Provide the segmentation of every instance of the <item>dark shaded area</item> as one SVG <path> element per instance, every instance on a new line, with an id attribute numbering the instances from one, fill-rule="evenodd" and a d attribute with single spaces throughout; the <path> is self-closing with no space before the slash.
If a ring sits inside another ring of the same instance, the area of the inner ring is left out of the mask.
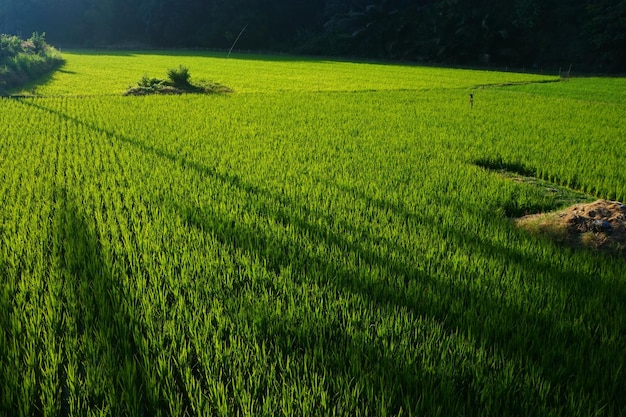
<path id="1" fill-rule="evenodd" d="M 549 212 L 557 208 L 557 205 L 548 203 L 549 204 L 520 204 L 516 200 L 512 200 L 505 203 L 503 207 L 504 213 L 508 218 L 515 218 L 520 217 L 526 215 L 537 213 Z"/>
<path id="2" fill-rule="evenodd" d="M 482 158 L 473 162 L 480 167 L 500 174 L 507 178 L 517 182 L 531 184 L 543 193 L 547 198 L 545 202 L 528 202 L 522 203 L 516 198 L 504 203 L 503 208 L 506 216 L 512 218 L 526 215 L 552 211 L 566 205 L 584 201 L 590 201 L 592 197 L 579 182 L 577 177 L 570 178 L 566 180 L 543 173 L 539 178 L 537 169 L 518 162 L 507 162 L 499 158 Z M 595 197 L 604 198 L 608 197 L 595 193 Z"/>
<path id="3" fill-rule="evenodd" d="M 480 0 L 279 0 L 190 0 L 183 2 L 168 0 L 102 0 L 97 2 L 78 0 L 0 0 L 0 33 L 28 33 L 37 30 L 46 32 L 54 43 L 65 46 L 110 47 L 197 47 L 227 50 L 234 44 L 244 50 L 269 50 L 329 56 L 373 58 L 459 65 L 514 66 L 534 71 L 567 69 L 573 64 L 573 72 L 626 72 L 626 0 L 515 0 L 507 2 Z"/>
<path id="4" fill-rule="evenodd" d="M 558 207 L 555 201 L 541 202 L 527 202 L 521 203 L 517 198 L 512 198 L 504 203 L 502 208 L 506 217 L 513 218 L 529 214 L 550 211 Z M 535 177 L 536 170 L 519 163 L 515 163 L 505 162 L 500 159 L 480 159 L 474 162 L 479 167 L 504 174 L 514 174 L 529 177 Z"/>
<path id="5" fill-rule="evenodd" d="M 499 158 L 485 158 L 483 159 L 479 159 L 474 162 L 477 166 L 490 170 L 497 171 L 506 171 L 517 174 L 525 176 L 535 176 L 537 171 L 533 168 L 527 166 L 523 164 L 516 162 L 506 162 Z"/>
<path id="6" fill-rule="evenodd" d="M 151 387 L 144 378 L 144 372 L 136 354 L 143 337 L 131 299 L 122 283 L 121 277 L 115 271 L 111 254 L 105 255 L 95 230 L 95 218 L 88 217 L 78 202 L 79 198 L 62 186 L 54 190 L 55 207 L 54 222 L 57 235 L 52 237 L 60 266 L 65 271 L 64 296 L 75 301 L 66 301 L 64 315 L 70 315 L 75 323 L 78 339 L 91 339 L 98 342 L 98 352 L 79 351 L 79 379 L 85 378 L 85 362 L 89 363 L 92 369 L 105 373 L 98 378 L 111 384 L 102 387 L 120 398 L 122 392 L 130 392 L 140 399 L 140 404 L 109 404 L 105 391 L 84 393 L 78 396 L 69 394 L 65 372 L 65 364 L 59 368 L 61 415 L 68 415 L 70 409 L 69 400 L 77 401 L 72 408 L 86 414 L 88 410 L 109 408 L 115 413 L 127 415 L 153 413 L 156 408 L 165 404 L 150 404 L 148 391 Z M 87 398 L 89 402 L 78 402 L 79 398 L 83 400 Z M 123 375 L 130 375 L 128 380 Z"/>

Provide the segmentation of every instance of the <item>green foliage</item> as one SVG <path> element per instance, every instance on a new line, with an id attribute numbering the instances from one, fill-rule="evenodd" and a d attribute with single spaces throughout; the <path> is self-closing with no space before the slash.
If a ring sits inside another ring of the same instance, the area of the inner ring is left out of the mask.
<path id="1" fill-rule="evenodd" d="M 156 78 L 151 78 L 146 75 L 144 75 L 138 84 L 141 87 L 152 88 L 156 88 L 162 85 L 163 85 L 164 81 Z"/>
<path id="2" fill-rule="evenodd" d="M 189 82 L 190 76 L 189 69 L 181 65 L 178 69 L 169 69 L 167 72 L 168 76 L 168 80 L 164 80 L 155 78 L 151 78 L 144 74 L 137 87 L 130 87 L 123 95 L 168 94 L 197 93 L 228 93 L 233 91 L 229 88 L 216 83 L 208 82 L 202 82 L 197 85 L 193 85 Z"/>
<path id="3" fill-rule="evenodd" d="M 37 54 L 41 54 L 45 53 L 47 46 L 45 39 L 45 32 L 41 34 L 37 33 L 39 32 L 34 32 L 31 37 L 27 40 L 33 45 L 33 51 Z"/>
<path id="4" fill-rule="evenodd" d="M 201 86 L 204 80 L 220 79 L 220 84 L 227 85 L 237 92 L 274 93 L 288 91 L 323 92 L 335 91 L 390 90 L 426 90 L 454 85 L 468 89 L 485 85 L 542 81 L 556 81 L 557 77 L 546 75 L 467 70 L 463 71 L 436 67 L 398 66 L 372 63 L 360 65 L 342 61 L 329 62 L 311 58 L 288 56 L 268 56 L 249 54 L 233 54 L 230 59 L 224 59 L 224 53 L 205 53 L 178 51 L 105 51 L 68 51 L 63 53 L 68 61 L 64 71 L 55 73 L 55 82 L 40 86 L 41 93 L 47 95 L 77 94 L 82 95 L 105 94 L 120 94 L 138 81 L 138 69 L 171 67 L 173 61 L 190 68 L 194 76 L 193 84 Z M 108 81 L 94 83 L 94 78 Z"/>
<path id="5" fill-rule="evenodd" d="M 6 64 L 11 58 L 15 57 L 18 53 L 22 52 L 21 40 L 18 36 L 4 34 L 0 34 L 0 64 Z"/>
<path id="6" fill-rule="evenodd" d="M 186 67 L 181 65 L 176 69 L 171 68 L 167 70 L 167 75 L 173 86 L 178 87 L 186 87 L 190 85 L 190 76 L 189 69 Z"/>
<path id="7" fill-rule="evenodd" d="M 623 72 L 626 65 L 626 1 L 604 1 L 590 2 L 587 7 L 587 10 L 591 18 L 585 22 L 584 29 L 590 53 L 601 67 L 604 70 L 611 70 L 619 72 Z"/>
<path id="8" fill-rule="evenodd" d="M 2 0 L 0 7 L 0 18 L 3 30 L 12 33 L 36 28 L 44 22 L 49 33 L 54 33 L 56 42 L 86 47 L 103 46 L 138 46 L 229 49 L 242 28 L 249 26 L 235 47 L 247 50 L 289 51 L 324 56 L 362 57 L 469 65 L 546 69 L 555 69 L 573 64 L 575 68 L 592 72 L 623 71 L 626 53 L 625 40 L 626 2 L 622 0 L 517 0 L 504 2 L 457 0 L 263 0 L 218 0 L 186 2 L 185 7 L 174 7 L 171 0 L 102 0 L 98 1 L 64 0 L 60 5 L 59 0 L 18 1 Z"/>
<path id="9" fill-rule="evenodd" d="M 556 208 L 560 201 L 547 188 L 511 180 L 476 165 L 476 161 L 497 161 L 553 183 L 569 183 L 598 196 L 626 197 L 623 154 L 614 150 L 624 148 L 623 79 L 584 79 L 507 87 L 472 88 L 479 85 L 547 79 L 523 74 L 451 70 L 390 65 L 238 59 L 176 56 L 191 68 L 219 68 L 238 94 L 141 97 L 133 100 L 111 94 L 140 68 L 159 68 L 173 56 L 110 53 L 106 56 L 68 54 L 66 70 L 41 90 L 58 94 L 73 82 L 80 88 L 97 85 L 96 95 L 0 100 L 0 199 L 0 415 L 122 415 L 361 416 L 377 415 L 557 416 L 622 415 L 626 410 L 622 381 L 626 378 L 626 260 L 573 250 L 519 232 L 506 217 L 506 208 Z M 467 91 L 474 91 L 474 108 L 468 107 Z"/>
<path id="10" fill-rule="evenodd" d="M 56 50 L 45 43 L 45 32 L 41 35 L 36 32 L 26 41 L 22 41 L 19 37 L 5 34 L 0 35 L 0 67 L 4 67 L 0 74 L 0 87 L 2 90 L 16 87 L 51 71 L 62 63 L 60 55 Z"/>

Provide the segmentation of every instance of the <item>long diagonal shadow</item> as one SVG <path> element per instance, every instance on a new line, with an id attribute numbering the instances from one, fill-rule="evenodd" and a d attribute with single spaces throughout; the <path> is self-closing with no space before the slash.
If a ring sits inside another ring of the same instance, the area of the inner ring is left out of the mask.
<path id="1" fill-rule="evenodd" d="M 599 282 L 590 293 L 588 285 L 577 285 L 589 281 L 589 277 L 571 270 L 559 268 L 551 263 L 533 258 L 516 250 L 498 245 L 480 236 L 469 234 L 451 227 L 437 224 L 436 219 L 420 216 L 394 203 L 371 197 L 356 189 L 338 185 L 329 185 L 382 211 L 389 211 L 423 227 L 442 228 L 453 244 L 486 258 L 507 259 L 515 267 L 531 275 L 543 267 L 546 279 L 559 286 L 584 307 L 564 313 L 566 320 L 510 304 L 492 294 L 465 286 L 446 283 L 414 265 L 382 256 L 362 245 L 354 244 L 340 234 L 309 219 L 328 219 L 324 214 L 311 211 L 308 207 L 244 181 L 235 175 L 223 173 L 141 142 L 118 134 L 33 102 L 24 103 L 103 133 L 112 138 L 216 180 L 249 194 L 264 197 L 256 200 L 261 213 L 295 229 L 299 236 L 307 236 L 310 243 L 339 246 L 345 254 L 352 253 L 366 264 L 384 271 L 385 280 L 371 278 L 364 268 L 350 268 L 341 259 L 333 260 L 310 251 L 304 243 L 291 240 L 286 241 L 258 226 L 245 226 L 210 208 L 172 202 L 170 208 L 181 216 L 188 225 L 215 236 L 224 246 L 243 251 L 251 257 L 264 260 L 267 269 L 278 276 L 284 267 L 296 265 L 304 280 L 312 279 L 307 270 L 325 271 L 313 279 L 389 308 L 403 307 L 417 315 L 437 318 L 451 333 L 464 328 L 486 345 L 493 346 L 507 356 L 539 367 L 543 377 L 562 389 L 568 385 L 568 376 L 587 372 L 586 366 L 575 361 L 582 350 L 599 363 L 609 366 L 622 364 L 614 369 L 615 379 L 624 373 L 624 359 L 615 355 L 625 347 L 621 340 L 598 342 L 599 335 L 586 334 L 575 327 L 581 313 L 588 324 L 596 322 L 592 312 L 602 302 L 618 316 L 626 315 L 626 307 L 617 300 L 624 295 L 624 287 L 610 288 Z M 597 381 L 603 385 L 617 410 L 626 408 L 626 399 L 620 396 L 618 387 L 610 387 L 607 381 Z M 418 376 L 409 376 L 412 370 L 399 368 L 395 369 L 412 388 L 420 385 Z M 542 369 L 555 355 L 563 357 L 558 375 Z M 360 230 L 362 236 L 371 243 L 382 238 Z M 439 265 L 441 273 L 456 274 L 446 263 Z M 518 334 L 516 329 L 509 326 L 515 323 L 530 333 Z M 598 387 L 584 386 L 585 393 L 593 393 Z M 402 250 L 396 243 L 386 240 L 387 245 Z M 470 300 L 466 303 L 451 303 L 455 300 Z M 598 298 L 592 301 L 591 293 Z M 331 369 L 333 363 L 325 363 Z M 346 228 L 355 227 L 345 223 Z M 567 281 L 575 283 L 568 287 Z"/>
<path id="2" fill-rule="evenodd" d="M 69 384 L 67 361 L 71 359 L 66 356 L 64 365 L 59 369 L 61 385 L 61 415 L 80 414 L 88 414 L 89 410 L 108 410 L 115 415 L 153 415 L 168 408 L 158 388 L 153 385 L 149 369 L 154 365 L 148 363 L 147 341 L 134 295 L 124 282 L 117 271 L 110 253 L 105 253 L 96 231 L 95 219 L 84 213 L 76 193 L 59 186 L 54 193 L 58 209 L 55 215 L 56 240 L 59 244 L 56 255 L 65 278 L 64 291 L 68 299 L 63 305 L 66 319 L 77 324 L 75 330 L 80 350 L 76 355 L 74 382 Z M 181 375 L 174 366 L 173 382 L 183 394 L 187 394 Z M 187 413 L 192 409 L 187 395 L 181 396 L 183 412 Z M 87 387 L 86 380 L 91 381 L 91 386 Z"/>
<path id="3" fill-rule="evenodd" d="M 222 182 L 249 193 L 256 194 L 262 194 L 266 192 L 260 188 L 242 181 L 238 176 L 227 173 L 217 171 L 216 169 L 200 164 L 192 160 L 172 154 L 156 147 L 107 129 L 65 113 L 61 111 L 44 106 L 37 103 L 37 99 L 20 99 L 19 102 L 27 106 L 38 109 L 56 116 L 64 120 L 69 121 L 104 135 L 109 138 L 131 145 L 146 153 L 151 154 L 190 169 L 204 176 L 212 177 Z"/>
<path id="4" fill-rule="evenodd" d="M 94 392 L 81 392 L 75 386 L 72 393 L 67 385 L 63 388 L 62 403 L 62 412 L 67 414 L 71 408 L 85 413 L 90 409 L 105 409 L 109 407 L 120 414 L 137 415 L 143 413 L 149 408 L 147 391 L 148 387 L 142 376 L 141 367 L 135 356 L 138 341 L 142 336 L 120 280 L 115 277 L 110 263 L 105 258 L 93 224 L 90 228 L 90 220 L 83 214 L 72 193 L 64 188 L 57 188 L 54 193 L 59 209 L 55 216 L 56 238 L 59 243 L 59 264 L 64 271 L 66 296 L 75 298 L 74 302 L 65 303 L 66 313 L 76 325 L 77 336 L 84 346 L 89 346 L 86 340 L 95 340 L 97 351 L 83 350 L 80 354 L 83 362 L 78 364 L 79 379 L 86 378 L 86 372 L 102 373 L 88 378 L 102 382 L 104 390 L 98 395 Z M 112 392 L 120 398 L 131 393 L 135 401 L 128 397 L 125 403 L 109 404 Z M 63 374 L 59 380 L 67 383 L 68 377 Z M 66 373 L 64 365 L 60 371 Z M 70 407 L 69 401 L 76 402 Z M 106 367 L 98 364 L 106 362 Z"/>
<path id="5" fill-rule="evenodd" d="M 282 219 L 290 218 L 289 227 L 299 231 L 298 236 L 309 236 L 310 242 L 286 241 L 254 225 L 246 226 L 223 215 L 212 213 L 210 208 L 174 206 L 176 211 L 192 226 L 215 236 L 223 245 L 232 247 L 233 252 L 241 250 L 253 258 L 262 259 L 266 268 L 278 276 L 285 267 L 296 268 L 306 280 L 308 271 L 324 271 L 315 277 L 319 284 L 332 286 L 341 291 L 347 291 L 388 308 L 402 307 L 418 315 L 437 318 L 451 333 L 464 328 L 488 346 L 493 346 L 511 358 L 518 358 L 528 363 L 549 364 L 556 347 L 564 358 L 562 371 L 570 375 L 579 373 L 586 367 L 573 358 L 568 359 L 568 348 L 584 349 L 603 363 L 610 364 L 616 359 L 615 353 L 619 351 L 619 345 L 597 345 L 597 337 L 591 337 L 576 330 L 573 325 L 577 317 L 575 311 L 566 324 L 540 312 L 529 311 L 483 291 L 442 281 L 421 270 L 418 266 L 383 257 L 372 251 L 347 241 L 344 237 L 294 215 L 299 210 L 291 210 L 291 216 L 279 215 Z M 515 265 L 523 270 L 534 260 L 508 249 L 501 248 L 479 238 L 448 230 L 448 236 L 458 244 L 468 248 L 476 248 L 475 253 L 485 256 L 502 255 L 510 257 Z M 352 253 L 366 264 L 385 272 L 386 280 L 372 279 L 363 268 L 356 269 L 309 250 L 306 243 L 328 245 L 329 241 L 342 248 L 346 255 Z M 545 274 L 559 279 L 588 280 L 584 276 L 546 264 Z M 616 296 L 607 292 L 602 295 L 608 306 L 622 312 L 626 312 Z M 541 374 L 554 385 L 562 385 L 568 382 L 546 370 Z M 572 297 L 580 298 L 583 303 L 586 296 L 582 290 L 572 290 Z M 532 333 L 518 334 L 518 328 L 533 329 Z M 267 207 L 263 212 L 276 212 L 276 207 Z M 563 346 L 563 339 L 570 340 L 571 345 Z M 452 303 L 451 300 L 468 300 L 464 303 Z M 440 265 L 442 272 L 449 266 Z M 518 327 L 511 327 L 510 323 L 516 323 Z M 453 276 L 455 271 L 449 270 Z M 593 307 L 601 307 L 595 303 Z"/>

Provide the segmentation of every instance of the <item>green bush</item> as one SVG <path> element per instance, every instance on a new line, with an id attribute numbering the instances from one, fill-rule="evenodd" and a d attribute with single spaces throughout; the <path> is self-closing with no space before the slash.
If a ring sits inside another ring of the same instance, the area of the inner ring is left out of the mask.
<path id="1" fill-rule="evenodd" d="M 140 87 L 149 88 L 157 88 L 163 85 L 164 85 L 164 81 L 156 78 L 151 78 L 146 75 L 144 75 L 138 83 L 139 88 Z"/>
<path id="2" fill-rule="evenodd" d="M 201 81 L 197 84 L 191 84 L 190 79 L 190 74 L 188 68 L 180 65 L 178 69 L 168 69 L 167 74 L 169 79 L 165 80 L 155 78 L 151 78 L 146 75 L 143 76 L 135 87 L 130 87 L 123 95 L 168 94 L 199 93 L 227 93 L 232 92 L 232 89 L 212 82 Z"/>
<path id="3" fill-rule="evenodd" d="M 7 60 L 15 57 L 18 53 L 22 52 L 22 41 L 19 37 L 12 35 L 0 34 L 0 63 L 6 63 Z"/>
<path id="4" fill-rule="evenodd" d="M 17 36 L 4 34 L 0 35 L 0 77 L 0 90 L 8 89 L 23 84 L 48 72 L 59 66 L 63 61 L 58 51 L 46 44 L 45 39 L 45 33 L 34 32 L 28 40 L 22 40 Z"/>
<path id="5" fill-rule="evenodd" d="M 37 33 L 39 32 L 34 32 L 31 37 L 27 40 L 33 45 L 33 49 L 36 54 L 44 54 L 47 48 L 47 45 L 45 41 L 45 32 L 41 34 Z"/>
<path id="6" fill-rule="evenodd" d="M 176 69 L 168 69 L 167 75 L 173 86 L 178 87 L 186 87 L 190 85 L 190 76 L 189 69 L 186 67 L 181 65 Z"/>

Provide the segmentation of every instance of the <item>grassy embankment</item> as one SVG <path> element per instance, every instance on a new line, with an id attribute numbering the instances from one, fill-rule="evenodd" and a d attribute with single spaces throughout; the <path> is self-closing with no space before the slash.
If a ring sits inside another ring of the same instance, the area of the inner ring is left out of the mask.
<path id="1" fill-rule="evenodd" d="M 34 33 L 28 40 L 23 40 L 16 36 L 4 34 L 0 35 L 0 94 L 4 94 L 6 91 L 11 90 L 35 80 L 59 67 L 63 62 L 60 53 L 54 48 L 45 42 L 45 34 Z M 33 88 L 27 94 L 33 94 Z"/>

